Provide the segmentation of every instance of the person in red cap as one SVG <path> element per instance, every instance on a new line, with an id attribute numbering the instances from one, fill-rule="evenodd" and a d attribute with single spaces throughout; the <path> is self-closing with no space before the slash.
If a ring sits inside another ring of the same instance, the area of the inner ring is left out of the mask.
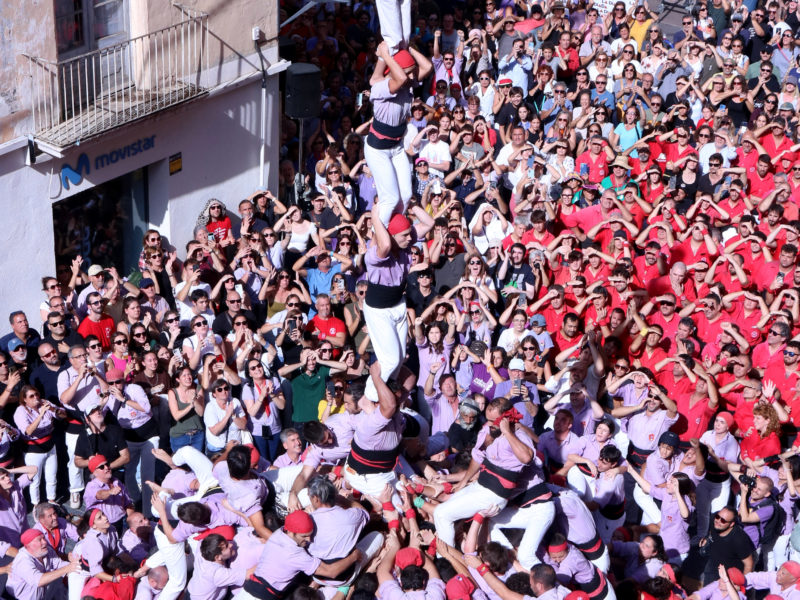
<path id="1" fill-rule="evenodd" d="M 768 590 L 772 594 L 776 594 L 785 600 L 800 600 L 800 563 L 793 561 L 785 561 L 777 571 L 755 572 L 748 573 L 745 577 L 747 587 L 757 590 Z"/>
<path id="2" fill-rule="evenodd" d="M 415 597 L 424 596 L 425 600 L 445 600 L 446 596 L 444 584 L 431 558 L 415 548 L 402 548 L 396 533 L 392 531 L 387 538 L 386 553 L 378 566 L 377 573 L 379 585 L 377 596 L 383 600 L 403 600 L 410 594 L 414 593 Z M 398 578 L 395 577 L 394 568 L 399 571 Z"/>
<path id="3" fill-rule="evenodd" d="M 412 195 L 411 168 L 403 143 L 407 130 L 407 123 L 413 98 L 412 86 L 414 82 L 424 80 L 433 69 L 429 59 L 413 48 L 392 53 L 389 42 L 385 41 L 377 47 L 378 63 L 371 81 L 370 99 L 374 115 L 364 149 L 365 158 L 374 179 L 381 222 L 386 226 L 394 212 L 405 212 Z M 396 0 L 382 0 L 378 3 L 396 3 Z M 376 74 L 384 70 L 383 78 Z"/>
<path id="4" fill-rule="evenodd" d="M 93 477 L 86 487 L 84 495 L 84 500 L 87 510 L 95 508 L 102 510 L 105 515 L 120 534 L 122 527 L 123 519 L 129 516 L 134 512 L 134 506 L 124 484 L 114 477 L 106 457 L 102 455 L 94 455 L 89 460 L 88 468 Z"/>
<path id="5" fill-rule="evenodd" d="M 372 221 L 375 234 L 368 248 L 364 261 L 366 267 L 368 285 L 363 308 L 363 312 L 370 338 L 376 341 L 373 345 L 375 356 L 381 368 L 380 377 L 385 382 L 397 376 L 405 358 L 408 329 L 405 293 L 411 258 L 410 249 L 418 239 L 423 239 L 435 224 L 430 215 L 418 206 L 413 206 L 410 212 L 418 221 L 414 226 L 404 214 L 395 214 L 385 227 L 377 205 L 372 208 Z M 373 402 L 379 401 L 375 386 L 370 380 L 364 395 Z"/>
<path id="6" fill-rule="evenodd" d="M 66 590 L 62 578 L 69 574 L 81 570 L 78 561 L 70 562 L 60 559 L 45 538 L 41 531 L 34 529 L 27 529 L 21 536 L 22 547 L 12 561 L 6 589 L 18 600 L 44 600 L 46 596 L 54 598 L 65 595 Z"/>
<path id="7" fill-rule="evenodd" d="M 468 577 L 460 574 L 451 578 L 447 583 L 445 587 L 447 600 L 472 600 L 472 594 L 476 591 L 476 587 L 472 580 Z M 479 591 L 481 597 L 484 597 L 484 593 Z"/>
<path id="8" fill-rule="evenodd" d="M 299 510 L 290 513 L 286 518 L 284 527 L 274 532 L 264 546 L 262 553 L 254 572 L 244 584 L 243 591 L 236 597 L 240 600 L 278 600 L 288 595 L 298 574 L 303 573 L 309 576 L 318 576 L 331 579 L 337 577 L 361 558 L 361 551 L 355 548 L 346 557 L 327 563 L 312 556 L 307 550 L 314 536 L 314 522 L 308 513 Z"/>

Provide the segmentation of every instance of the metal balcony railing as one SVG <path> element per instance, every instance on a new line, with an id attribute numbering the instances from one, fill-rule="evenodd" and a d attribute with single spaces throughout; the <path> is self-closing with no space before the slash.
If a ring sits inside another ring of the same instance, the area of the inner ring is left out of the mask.
<path id="1" fill-rule="evenodd" d="M 202 76 L 208 69 L 208 43 L 207 14 L 182 11 L 185 17 L 183 22 L 58 63 L 26 55 L 29 65 L 34 136 L 60 149 L 196 97 L 207 91 L 202 84 Z"/>

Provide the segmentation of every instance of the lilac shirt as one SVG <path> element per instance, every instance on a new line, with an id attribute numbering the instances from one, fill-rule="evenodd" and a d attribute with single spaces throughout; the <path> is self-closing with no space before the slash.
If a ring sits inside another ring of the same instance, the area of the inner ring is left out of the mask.
<path id="1" fill-rule="evenodd" d="M 410 255 L 410 250 L 399 251 L 397 256 L 391 251 L 386 258 L 380 258 L 377 253 L 377 246 L 376 242 L 370 242 L 364 260 L 367 271 L 367 281 L 385 286 L 396 287 L 405 284 L 411 262 Z M 416 235 L 415 230 L 412 226 L 412 238 L 411 245 L 416 244 Z"/>
<path id="2" fill-rule="evenodd" d="M 447 433 L 450 427 L 456 420 L 459 413 L 458 409 L 459 399 L 457 395 L 453 398 L 454 404 L 439 392 L 431 396 L 425 395 L 425 399 L 430 407 L 432 418 L 431 435 L 441 432 Z"/>
<path id="3" fill-rule="evenodd" d="M 428 581 L 425 591 L 414 591 L 404 592 L 398 583 L 394 580 L 387 581 L 381 584 L 377 593 L 377 597 L 381 600 L 445 600 L 446 596 L 444 583 L 441 579 L 433 578 Z"/>
<path id="4" fill-rule="evenodd" d="M 355 415 L 346 412 L 329 416 L 325 424 L 334 436 L 333 445 L 324 447 L 316 445 L 310 445 L 302 464 L 316 469 L 321 463 L 335 464 L 340 460 L 346 458 L 350 450 L 350 446 L 355 430 Z"/>
<path id="5" fill-rule="evenodd" d="M 579 454 L 583 446 L 580 439 L 574 432 L 569 431 L 566 437 L 563 441 L 558 441 L 555 436 L 555 432 L 549 429 L 539 437 L 539 442 L 537 447 L 547 458 L 549 463 L 556 463 L 563 466 L 567 462 L 569 454 Z"/>
<path id="6" fill-rule="evenodd" d="M 717 580 L 697 590 L 694 594 L 701 600 L 729 600 L 729 595 L 727 592 L 727 585 L 724 592 L 720 587 L 721 580 Z M 740 590 L 738 593 L 740 600 L 745 600 L 746 596 Z M 750 577 L 751 573 L 745 576 L 746 580 Z"/>
<path id="7" fill-rule="evenodd" d="M 88 394 L 93 393 L 96 386 L 99 390 L 99 385 L 95 377 L 87 374 L 82 379 L 76 390 L 72 400 L 67 406 L 78 407 Z M 71 366 L 59 373 L 57 381 L 57 388 L 60 400 L 64 393 L 78 378 L 78 372 Z"/>
<path id="8" fill-rule="evenodd" d="M 68 522 L 64 519 L 59 517 L 57 520 L 59 533 L 59 538 L 54 549 L 61 554 L 65 553 L 67 539 L 77 542 L 79 539 L 76 528 L 72 523 Z M 45 538 L 51 546 L 53 541 L 48 530 L 38 521 L 34 523 L 33 527 L 45 534 Z M 55 538 L 54 534 L 52 537 Z"/>
<path id="9" fill-rule="evenodd" d="M 472 368 L 473 378 L 470 387 L 470 391 L 474 393 L 483 393 L 488 402 L 494 399 L 496 394 L 496 386 L 485 365 L 481 363 L 473 363 Z M 508 378 L 508 373 L 504 366 L 497 370 L 501 377 Z"/>
<path id="10" fill-rule="evenodd" d="M 273 466 L 277 468 L 281 468 L 295 466 L 302 464 L 302 455 L 298 455 L 297 460 L 292 460 L 288 453 L 285 453 L 281 455 L 274 461 Z"/>
<path id="11" fill-rule="evenodd" d="M 777 571 L 771 571 L 769 572 L 752 572 L 745 575 L 747 586 L 760 590 L 768 589 L 769 593 L 778 595 L 785 600 L 800 600 L 800 591 L 792 584 L 784 591 L 776 581 Z"/>
<path id="12" fill-rule="evenodd" d="M 734 436 L 727 432 L 721 441 L 717 443 L 716 434 L 712 431 L 707 431 L 700 437 L 700 442 L 705 444 L 714 450 L 719 457 L 728 461 L 737 462 L 739 455 L 739 445 Z"/>
<path id="13" fill-rule="evenodd" d="M 124 429 L 130 430 L 139 428 L 152 419 L 152 415 L 151 406 L 147 395 L 141 386 L 134 384 L 126 384 L 123 395 L 126 400 L 133 401 L 142 407 L 143 411 L 131 407 L 130 404 L 124 404 L 113 395 L 109 396 L 108 407 L 116 416 L 120 426 Z"/>
<path id="14" fill-rule="evenodd" d="M 526 465 L 521 462 L 514 454 L 509 441 L 502 435 L 494 440 L 486 450 L 485 454 L 485 458 L 499 468 L 514 472 L 521 472 Z M 514 435 L 522 442 L 529 447 L 535 452 L 535 446 L 533 442 L 523 430 L 517 430 Z"/>
<path id="15" fill-rule="evenodd" d="M 753 542 L 754 546 L 758 547 L 763 525 L 773 516 L 774 511 L 774 507 L 771 503 L 767 503 L 768 498 L 764 498 L 756 504 L 749 502 L 750 510 L 758 515 L 759 521 L 752 524 L 743 524 L 743 529 Z"/>
<path id="16" fill-rule="evenodd" d="M 243 585 L 246 577 L 246 571 L 241 569 L 233 569 L 223 565 L 205 560 L 198 552 L 194 555 L 195 567 L 187 588 L 188 593 L 193 600 L 224 600 L 229 587 L 238 587 Z"/>
<path id="17" fill-rule="evenodd" d="M 388 77 L 377 82 L 371 87 L 370 94 L 370 101 L 372 102 L 374 118 L 379 121 L 388 125 L 395 126 L 405 122 L 410 112 L 411 103 L 413 99 L 413 93 L 409 86 L 404 86 L 395 93 L 391 92 L 389 86 L 390 77 Z"/>
<path id="18" fill-rule="evenodd" d="M 554 499 L 555 506 L 557 511 L 556 518 L 560 530 L 564 532 L 570 542 L 577 545 L 585 544 L 595 538 L 597 534 L 595 522 L 590 511 L 581 498 L 574 492 L 564 490 L 558 492 Z"/>
<path id="19" fill-rule="evenodd" d="M 681 516 L 679 504 L 675 497 L 663 488 L 653 486 L 650 491 L 650 495 L 655 499 L 661 501 L 661 516 L 660 533 L 668 552 L 675 551 L 679 554 L 686 554 L 690 548 L 690 540 L 688 532 L 689 520 L 694 509 L 689 497 L 684 497 L 684 501 L 689 509 L 689 517 L 685 519 Z"/>
<path id="20" fill-rule="evenodd" d="M 648 559 L 643 563 L 639 562 L 639 542 L 623 542 L 613 541 L 613 554 L 626 559 L 624 574 L 626 578 L 630 578 L 641 584 L 648 579 L 656 576 L 658 572 L 664 564 L 660 559 L 654 557 Z"/>
<path id="21" fill-rule="evenodd" d="M 227 461 L 221 461 L 214 466 L 212 471 L 226 495 L 232 507 L 248 516 L 248 517 L 260 511 L 269 494 L 269 489 L 265 481 L 257 476 L 251 479 L 235 480 L 230 477 Z"/>
<path id="22" fill-rule="evenodd" d="M 494 591 L 474 567 L 468 567 L 470 575 L 477 585 L 486 595 L 491 600 L 501 600 L 499 595 Z M 516 573 L 516 569 L 511 565 L 509 565 L 508 570 L 502 574 L 493 573 L 499 579 L 504 582 L 513 574 Z"/>
<path id="23" fill-rule="evenodd" d="M 191 489 L 191 484 L 196 478 L 195 474 L 190 471 L 185 471 L 182 469 L 172 469 L 165 477 L 162 483 L 162 488 L 172 489 L 174 492 L 171 499 L 176 500 L 194 495 L 195 491 Z"/>
<path id="24" fill-rule="evenodd" d="M 658 410 L 650 415 L 645 411 L 640 412 L 631 417 L 628 423 L 628 435 L 631 443 L 643 450 L 654 450 L 657 448 L 660 435 L 677 422 L 678 418 L 677 414 L 673 417 L 669 417 L 666 410 Z"/>
<path id="25" fill-rule="evenodd" d="M 364 509 L 355 507 L 347 509 L 337 506 L 331 507 L 320 507 L 312 512 L 312 518 L 316 526 L 316 531 L 312 542 L 308 548 L 308 553 L 317 558 L 328 561 L 344 558 L 353 550 L 365 525 L 369 520 L 369 515 Z"/>
<path id="26" fill-rule="evenodd" d="M 156 545 L 155 539 L 152 532 L 147 540 L 143 540 L 131 530 L 129 529 L 122 535 L 121 544 L 124 550 L 138 563 L 145 559 L 150 555 L 151 551 L 155 549 Z"/>
<path id="27" fill-rule="evenodd" d="M 26 474 L 12 483 L 8 501 L 0 495 L 0 551 L 2 556 L 10 546 L 20 548 L 20 535 L 27 527 L 27 506 L 23 494 L 22 489 L 30 485 L 30 480 Z"/>
<path id="28" fill-rule="evenodd" d="M 643 478 L 653 485 L 656 486 L 666 483 L 668 479 L 679 467 L 684 453 L 677 452 L 668 460 L 663 459 L 657 450 L 647 458 Z"/>
<path id="29" fill-rule="evenodd" d="M 405 425 L 405 416 L 398 410 L 390 420 L 383 416 L 378 405 L 376 405 L 372 413 L 361 412 L 358 416 L 353 439 L 358 446 L 365 450 L 390 450 L 395 448 L 399 445 Z"/>
<path id="30" fill-rule="evenodd" d="M 439 384 L 442 374 L 451 373 L 449 358 L 455 343 L 443 342 L 443 350 L 441 353 L 436 351 L 426 339 L 422 344 L 417 344 L 419 359 L 419 371 L 418 382 L 424 387 L 430 372 L 431 365 L 435 362 L 440 362 L 441 366 L 434 376 L 434 380 L 433 385 L 434 389 L 439 389 Z"/>
<path id="31" fill-rule="evenodd" d="M 624 479 L 623 475 L 617 473 L 614 477 L 608 478 L 605 473 L 601 473 L 593 482 L 593 499 L 601 508 L 610 505 L 617 505 L 625 501 Z"/>
<path id="32" fill-rule="evenodd" d="M 51 434 L 53 429 L 54 414 L 49 410 L 44 413 L 37 427 L 31 435 L 27 435 L 26 431 L 29 426 L 36 421 L 38 414 L 38 410 L 33 410 L 25 406 L 20 405 L 16 409 L 14 415 L 14 421 L 21 434 L 25 440 L 35 440 L 43 438 Z"/>
<path id="33" fill-rule="evenodd" d="M 101 509 L 111 523 L 115 523 L 126 516 L 126 507 L 134 505 L 123 483 L 113 477 L 110 484 L 101 483 L 97 478 L 93 478 L 87 485 L 84 494 L 84 500 L 87 510 L 94 508 Z M 117 485 L 121 490 L 119 494 L 114 495 L 110 495 L 104 500 L 97 499 L 97 493 L 102 490 L 107 490 Z"/>
<path id="34" fill-rule="evenodd" d="M 53 548 L 48 548 L 48 554 L 41 560 L 32 557 L 25 548 L 21 548 L 13 560 L 7 586 L 17 600 L 44 600 L 49 586 L 37 587 L 42 575 L 60 568 L 69 564 L 57 556 Z"/>
<path id="35" fill-rule="evenodd" d="M 107 533 L 102 533 L 98 530 L 94 529 L 89 529 L 82 540 L 75 545 L 73 552 L 81 558 L 81 562 L 90 575 L 94 576 L 103 571 L 102 561 L 113 554 L 117 554 L 122 551 L 117 532 L 113 526 L 109 526 Z"/>
<path id="36" fill-rule="evenodd" d="M 275 435 L 279 434 L 281 430 L 281 426 L 279 418 L 279 410 L 273 401 L 269 401 L 268 405 L 270 409 L 270 413 L 268 416 L 263 405 L 259 408 L 255 415 L 248 414 L 248 422 L 251 426 L 253 435 L 263 436 L 265 430 Z M 242 387 L 241 401 L 248 410 L 251 405 L 258 400 L 260 393 L 253 385 L 247 384 Z M 280 390 L 280 383 L 277 378 L 271 378 L 273 390 Z"/>
<path id="37" fill-rule="evenodd" d="M 255 575 L 264 579 L 277 591 L 282 591 L 292 583 L 297 574 L 302 573 L 311 576 L 320 566 L 321 560 L 310 555 L 307 551 L 296 544 L 283 530 L 279 529 L 272 534 L 264 547 L 255 571 Z"/>
<path id="38" fill-rule="evenodd" d="M 560 584 L 567 586 L 572 583 L 583 584 L 589 584 L 595 576 L 597 569 L 578 549 L 569 544 L 568 552 L 566 556 L 560 563 L 556 563 L 548 554 L 545 554 L 543 562 L 551 566 L 555 569 L 557 578 Z"/>

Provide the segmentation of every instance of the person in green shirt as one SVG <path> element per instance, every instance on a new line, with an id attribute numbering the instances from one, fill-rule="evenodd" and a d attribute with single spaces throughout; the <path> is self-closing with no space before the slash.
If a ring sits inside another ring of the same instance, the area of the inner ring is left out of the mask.
<path id="1" fill-rule="evenodd" d="M 326 383 L 330 375 L 346 370 L 347 366 L 341 362 L 321 359 L 316 349 L 304 349 L 301 353 L 299 362 L 291 365 L 286 365 L 279 370 L 279 376 L 291 378 L 292 398 L 292 418 L 293 426 L 304 440 L 303 429 L 305 423 L 318 420 L 317 408 L 321 399 L 325 398 Z"/>

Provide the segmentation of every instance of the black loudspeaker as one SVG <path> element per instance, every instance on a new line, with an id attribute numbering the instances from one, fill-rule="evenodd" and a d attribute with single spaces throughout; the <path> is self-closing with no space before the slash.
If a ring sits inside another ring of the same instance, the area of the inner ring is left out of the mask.
<path id="1" fill-rule="evenodd" d="M 320 69 L 314 65 L 303 63 L 294 63 L 286 70 L 286 88 L 284 112 L 288 117 L 301 119 L 317 117 L 320 113 L 321 91 L 321 76 Z"/>

